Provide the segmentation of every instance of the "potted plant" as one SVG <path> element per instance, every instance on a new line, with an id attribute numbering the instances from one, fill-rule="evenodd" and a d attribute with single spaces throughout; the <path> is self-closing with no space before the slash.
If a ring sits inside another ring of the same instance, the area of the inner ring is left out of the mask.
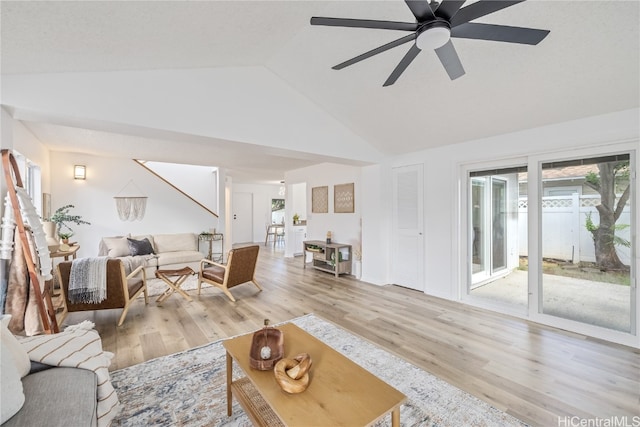
<path id="1" fill-rule="evenodd" d="M 84 220 L 78 215 L 72 215 L 69 213 L 70 209 L 74 208 L 74 205 L 65 205 L 65 206 L 58 208 L 51 217 L 46 220 L 56 223 L 58 236 L 62 239 L 64 243 L 67 243 L 69 238 L 74 234 L 68 223 L 73 223 L 77 225 L 81 225 L 83 224 L 90 225 L 90 223 Z"/>
<path id="2" fill-rule="evenodd" d="M 299 220 L 299 216 L 296 212 L 293 216 L 293 224 L 296 225 L 298 224 Z"/>
<path id="3" fill-rule="evenodd" d="M 57 234 L 62 241 L 62 243 L 67 244 L 68 244 L 69 240 L 69 238 L 73 236 L 73 233 L 69 233 L 61 232 Z"/>

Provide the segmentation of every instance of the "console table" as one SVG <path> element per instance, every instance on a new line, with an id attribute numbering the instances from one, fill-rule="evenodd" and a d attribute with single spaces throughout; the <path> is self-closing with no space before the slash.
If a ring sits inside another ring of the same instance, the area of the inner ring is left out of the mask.
<path id="1" fill-rule="evenodd" d="M 352 246 L 348 244 L 334 243 L 328 243 L 319 240 L 303 241 L 303 264 L 305 269 L 307 264 L 307 252 L 313 253 L 312 262 L 313 268 L 326 272 L 333 273 L 337 278 L 341 274 L 351 274 L 352 256 Z"/>
<path id="2" fill-rule="evenodd" d="M 212 261 L 223 262 L 224 246 L 224 237 L 222 233 L 212 233 L 210 234 L 200 234 L 198 238 L 200 241 L 204 241 L 208 242 L 208 254 L 206 258 Z M 220 252 L 213 253 L 213 241 L 220 241 Z"/>

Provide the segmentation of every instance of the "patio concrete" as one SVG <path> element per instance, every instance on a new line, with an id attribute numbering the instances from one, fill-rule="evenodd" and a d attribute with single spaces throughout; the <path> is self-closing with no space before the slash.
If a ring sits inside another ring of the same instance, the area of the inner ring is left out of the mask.
<path id="1" fill-rule="evenodd" d="M 627 286 L 601 282 L 589 281 L 567 277 L 543 274 L 543 313 L 628 333 L 630 329 L 630 311 L 631 287 Z M 503 303 L 527 307 L 527 271 L 515 270 L 506 276 L 470 291 L 472 296 L 477 296 Z"/>

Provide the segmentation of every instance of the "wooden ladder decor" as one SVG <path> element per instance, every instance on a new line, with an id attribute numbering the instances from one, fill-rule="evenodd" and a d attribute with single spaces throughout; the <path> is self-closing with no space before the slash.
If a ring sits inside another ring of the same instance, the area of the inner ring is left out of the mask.
<path id="1" fill-rule="evenodd" d="M 20 175 L 18 167 L 14 157 L 8 149 L 2 149 L 2 163 L 7 184 L 8 193 L 12 206 L 17 230 L 19 234 L 22 245 L 23 252 L 27 266 L 33 291 L 35 293 L 38 310 L 45 333 L 50 334 L 59 332 L 59 327 L 56 318 L 49 287 L 42 290 L 30 248 L 29 240 L 27 238 L 25 227 L 18 197 L 16 187 L 23 188 L 23 184 Z M 13 170 L 13 177 L 11 173 Z"/>

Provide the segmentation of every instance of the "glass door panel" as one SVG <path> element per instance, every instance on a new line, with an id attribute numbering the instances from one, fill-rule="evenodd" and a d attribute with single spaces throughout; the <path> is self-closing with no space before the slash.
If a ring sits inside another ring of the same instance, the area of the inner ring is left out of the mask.
<path id="1" fill-rule="evenodd" d="M 492 187 L 491 199 L 492 209 L 492 263 L 492 273 L 502 270 L 506 268 L 506 240 L 505 236 L 506 230 L 506 181 L 491 177 Z"/>
<path id="2" fill-rule="evenodd" d="M 480 178 L 476 179 L 472 179 L 472 206 L 471 219 L 472 225 L 471 229 L 472 249 L 472 258 L 471 262 L 473 275 L 481 274 L 486 272 L 485 249 L 484 236 L 486 235 L 485 226 L 485 182 L 485 178 Z"/>
<path id="3" fill-rule="evenodd" d="M 469 172 L 470 203 L 469 220 L 469 250 L 470 282 L 468 291 L 469 295 L 507 306 L 517 306 L 524 311 L 528 305 L 528 278 L 526 270 L 527 242 L 526 210 L 526 166 Z M 518 208 L 524 200 L 524 210 Z M 524 260 L 522 269 L 520 259 Z M 521 187 L 525 192 L 521 194 Z"/>
<path id="4" fill-rule="evenodd" d="M 540 311 L 546 314 L 624 332 L 632 332 L 635 328 L 631 321 L 633 310 L 632 303 L 631 274 L 633 249 L 632 244 L 632 196 L 630 174 L 630 156 L 629 154 L 541 164 L 541 233 L 542 237 Z M 566 187 L 570 183 L 578 186 L 570 194 L 555 192 L 553 188 Z"/>

